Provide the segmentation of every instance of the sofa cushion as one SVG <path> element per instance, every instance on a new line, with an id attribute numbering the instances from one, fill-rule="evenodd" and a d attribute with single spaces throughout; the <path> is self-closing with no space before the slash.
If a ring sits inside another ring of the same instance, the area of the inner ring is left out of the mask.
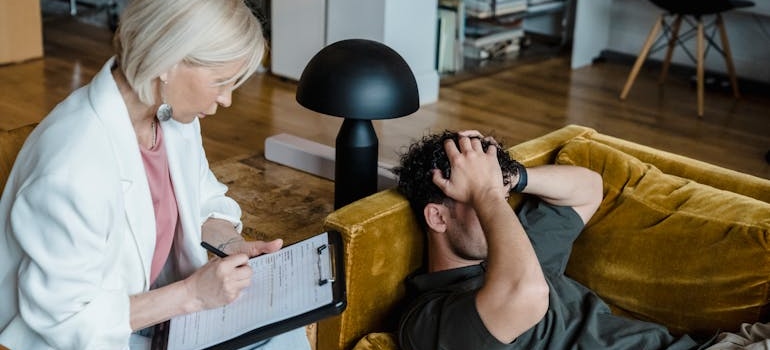
<path id="1" fill-rule="evenodd" d="M 606 145 L 586 139 L 576 138 L 565 145 L 557 156 L 557 163 L 584 166 L 602 174 L 604 181 L 604 201 L 575 244 L 566 274 L 596 291 L 617 313 L 665 324 L 675 333 L 687 333 L 697 336 L 707 336 L 718 330 L 736 330 L 742 322 L 763 321 L 767 319 L 768 293 L 770 286 L 770 257 L 768 237 L 770 230 L 770 204 L 752 198 L 721 190 L 662 172 L 653 166 Z"/>

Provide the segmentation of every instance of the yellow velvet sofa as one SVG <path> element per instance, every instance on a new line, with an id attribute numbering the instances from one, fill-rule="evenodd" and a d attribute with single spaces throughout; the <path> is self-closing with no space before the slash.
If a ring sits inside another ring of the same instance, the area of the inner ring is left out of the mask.
<path id="1" fill-rule="evenodd" d="M 767 321 L 770 314 L 770 181 L 608 136 L 586 127 L 571 125 L 510 148 L 509 152 L 526 166 L 554 163 L 582 165 L 601 173 L 604 179 L 604 201 L 575 244 L 566 274 L 596 291 L 618 314 L 665 324 L 676 334 L 687 333 L 697 337 L 709 336 L 720 330 L 737 330 L 742 322 Z M 324 320 L 318 324 L 318 349 L 398 349 L 394 333 L 398 320 L 398 308 L 405 303 L 402 280 L 422 263 L 423 237 L 405 199 L 391 188 L 357 201 L 330 214 L 324 224 L 326 229 L 341 231 L 344 241 L 348 307 L 340 316 Z M 511 197 L 511 206 L 517 205 L 522 197 Z"/>

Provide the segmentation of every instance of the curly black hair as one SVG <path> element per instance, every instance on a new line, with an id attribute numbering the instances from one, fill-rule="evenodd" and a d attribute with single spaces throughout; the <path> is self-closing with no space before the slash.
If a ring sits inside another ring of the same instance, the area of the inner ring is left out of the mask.
<path id="1" fill-rule="evenodd" d="M 432 181 L 432 169 L 439 169 L 445 178 L 450 178 L 450 163 L 444 148 L 444 141 L 451 139 L 457 144 L 459 138 L 457 133 L 446 130 L 440 133 L 428 135 L 410 145 L 407 151 L 400 156 L 400 165 L 392 170 L 398 178 L 397 190 L 407 198 L 416 217 L 423 229 L 428 229 L 422 212 L 425 206 L 430 203 L 442 203 L 448 198 Z M 497 156 L 503 175 L 503 183 L 508 186 L 512 177 L 517 175 L 520 164 L 510 157 L 504 146 L 498 143 Z M 482 139 L 482 146 L 485 151 L 491 143 L 487 140 Z"/>

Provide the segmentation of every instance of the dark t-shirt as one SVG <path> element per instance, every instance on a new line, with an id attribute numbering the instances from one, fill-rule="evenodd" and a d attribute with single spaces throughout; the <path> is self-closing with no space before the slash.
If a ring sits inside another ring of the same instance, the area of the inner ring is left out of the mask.
<path id="1" fill-rule="evenodd" d="M 574 242 L 583 227 L 582 220 L 571 207 L 559 207 L 534 199 L 525 202 L 518 216 L 532 243 L 550 289 L 548 311 L 540 322 L 509 344 L 502 343 L 489 333 L 482 321 L 475 306 L 475 295 L 484 282 L 484 264 L 437 272 L 410 276 L 407 280 L 407 288 L 414 301 L 402 317 L 399 334 L 400 345 L 404 350 L 497 349 L 691 349 L 698 345 L 688 337 L 677 338 L 670 335 L 665 327 L 655 324 L 612 315 L 607 305 L 592 291 L 563 274 Z"/>

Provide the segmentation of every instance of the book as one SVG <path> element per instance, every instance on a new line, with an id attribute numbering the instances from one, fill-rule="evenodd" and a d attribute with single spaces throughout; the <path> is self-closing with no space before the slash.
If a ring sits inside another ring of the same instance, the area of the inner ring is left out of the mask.
<path id="1" fill-rule="evenodd" d="M 550 3 L 562 2 L 565 0 L 527 0 L 528 6 L 541 5 L 541 4 Z"/>
<path id="2" fill-rule="evenodd" d="M 527 11 L 527 0 L 467 0 L 465 3 L 465 10 L 468 16 L 479 18 L 487 18 L 521 12 Z"/>
<path id="3" fill-rule="evenodd" d="M 279 251 L 254 257 L 248 261 L 253 271 L 251 284 L 234 302 L 221 307 L 179 316 L 156 326 L 151 349 L 176 350 L 219 349 L 237 349 L 342 312 L 346 306 L 346 297 L 342 256 L 342 239 L 337 231 L 328 231 L 283 248 Z"/>
<path id="4" fill-rule="evenodd" d="M 478 47 L 466 44 L 464 46 L 464 56 L 473 59 L 482 60 L 506 56 L 510 55 L 519 51 L 521 46 L 520 39 L 516 39 L 503 42 L 499 42 L 488 46 Z"/>
<path id="5" fill-rule="evenodd" d="M 437 67 L 439 72 L 453 72 L 460 69 L 461 62 L 457 54 L 460 49 L 458 43 L 458 14 L 455 10 L 439 7 L 438 12 L 438 27 L 439 29 L 437 54 Z"/>
<path id="6" fill-rule="evenodd" d="M 495 44 L 501 42 L 516 40 L 524 36 L 524 30 L 520 22 L 512 25 L 506 25 L 481 21 L 467 21 L 465 29 L 465 35 L 464 44 L 477 47 L 478 48 Z"/>

